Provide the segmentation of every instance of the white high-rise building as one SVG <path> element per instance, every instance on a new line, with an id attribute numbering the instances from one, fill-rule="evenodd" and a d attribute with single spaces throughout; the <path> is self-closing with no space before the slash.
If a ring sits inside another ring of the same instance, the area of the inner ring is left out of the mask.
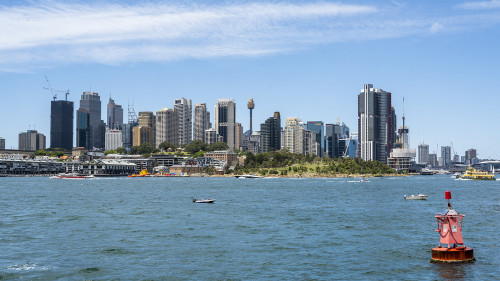
<path id="1" fill-rule="evenodd" d="M 304 151 L 303 139 L 304 141 L 303 133 L 303 129 L 301 125 L 302 121 L 299 118 L 289 117 L 286 120 L 284 132 L 284 148 L 290 152 L 302 154 Z"/>
<path id="2" fill-rule="evenodd" d="M 174 108 L 177 112 L 178 120 L 178 144 L 180 145 L 189 144 L 192 140 L 192 103 L 190 99 L 183 98 L 174 100 Z"/>
<path id="3" fill-rule="evenodd" d="M 206 104 L 204 103 L 200 103 L 202 104 L 197 104 L 195 105 L 194 130 L 194 135 L 193 140 L 200 140 L 204 142 L 206 142 L 205 137 L 205 130 L 209 129 L 210 127 L 210 114 L 207 110 Z"/>
<path id="4" fill-rule="evenodd" d="M 236 107 L 234 99 L 218 99 L 217 103 L 215 106 L 215 127 L 217 134 L 221 136 L 224 142 L 226 142 L 230 150 L 233 150 L 236 146 L 235 142 L 236 140 L 235 130 L 236 116 Z"/>
<path id="5" fill-rule="evenodd" d="M 118 148 L 123 146 L 122 141 L 122 131 L 118 129 L 111 129 L 107 128 L 106 130 L 105 137 L 105 150 L 114 150 Z"/>
<path id="6" fill-rule="evenodd" d="M 180 145 L 179 144 L 179 139 L 178 135 L 179 131 L 178 120 L 179 120 L 177 111 L 173 109 L 169 108 L 164 108 L 160 111 L 157 111 L 156 120 L 156 144 L 157 148 L 162 142 L 167 142 L 176 146 Z"/>

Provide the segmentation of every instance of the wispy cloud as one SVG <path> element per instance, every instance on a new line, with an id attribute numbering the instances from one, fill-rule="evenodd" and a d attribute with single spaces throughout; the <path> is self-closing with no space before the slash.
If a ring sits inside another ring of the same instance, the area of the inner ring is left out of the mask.
<path id="1" fill-rule="evenodd" d="M 267 2 L 215 5 L 193 4 L 173 4 L 169 2 L 151 2 L 131 5 L 114 3 L 87 4 L 83 3 L 69 4 L 55 0 L 25 6 L 0 6 L 0 71 L 56 66 L 61 64 L 82 63 L 120 64 L 133 62 L 178 60 L 188 58 L 206 58 L 230 56 L 259 56 L 299 50 L 314 45 L 342 41 L 354 41 L 400 37 L 417 34 L 429 34 L 441 31 L 444 23 L 449 31 L 458 25 L 471 23 L 465 18 L 412 18 L 391 13 L 390 9 L 366 5 L 356 5 L 322 2 L 310 2 L 303 4 L 280 2 Z M 396 9 L 406 8 L 397 5 Z"/>
<path id="2" fill-rule="evenodd" d="M 500 9 L 500 1 L 496 0 L 492 0 L 490 1 L 485 1 L 469 2 L 463 3 L 458 5 L 458 7 L 463 9 L 470 10 L 483 10 L 496 9 Z"/>

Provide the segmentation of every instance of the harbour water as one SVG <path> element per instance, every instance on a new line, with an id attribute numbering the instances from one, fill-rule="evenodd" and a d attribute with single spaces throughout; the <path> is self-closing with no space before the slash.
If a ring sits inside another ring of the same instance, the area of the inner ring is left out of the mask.
<path id="1" fill-rule="evenodd" d="M 0 280 L 281 280 L 497 280 L 500 275 L 499 233 L 500 181 L 459 181 L 446 176 L 413 176 L 392 178 L 370 178 L 367 183 L 351 178 L 288 178 L 266 179 L 206 178 L 101 178 L 86 180 L 69 180 L 42 178 L 0 178 Z M 473 248 L 477 262 L 470 264 L 429 264 L 431 248 L 439 244 L 435 215 L 446 209 L 445 190 L 452 191 L 452 205 L 459 213 L 465 213 L 463 234 L 466 246 Z M 402 196 L 419 193 L 429 194 L 428 200 L 404 200 Z M 192 198 L 216 198 L 215 204 L 193 204 Z"/>

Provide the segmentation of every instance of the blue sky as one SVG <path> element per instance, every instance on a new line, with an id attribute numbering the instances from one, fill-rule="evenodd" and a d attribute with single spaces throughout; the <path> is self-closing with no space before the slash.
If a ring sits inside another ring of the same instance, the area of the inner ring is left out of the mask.
<path id="1" fill-rule="evenodd" d="M 174 99 L 183 97 L 192 99 L 193 103 L 207 103 L 211 112 L 218 98 L 235 98 L 237 105 L 237 119 L 247 131 L 249 125 L 247 103 L 249 97 L 255 98 L 254 128 L 278 110 L 283 118 L 298 117 L 304 121 L 321 120 L 326 123 L 345 122 L 353 132 L 357 131 L 357 95 L 366 82 L 392 93 L 400 126 L 404 96 L 406 123 L 410 129 L 410 145 L 415 148 L 421 142 L 429 143 L 431 152 L 436 151 L 438 146 L 453 144 L 456 153 L 463 156 L 465 149 L 476 148 L 480 158 L 500 158 L 500 133 L 497 115 L 500 99 L 500 27 L 500 1 L 187 1 L 50 1 L 1 1 L 0 7 L 0 95 L 2 99 L 0 137 L 5 137 L 7 148 L 17 148 L 18 133 L 34 127 L 49 138 L 51 93 L 45 90 L 47 76 L 53 88 L 62 91 L 70 89 L 70 98 L 78 108 L 81 92 L 92 89 L 100 94 L 103 108 L 102 120 L 106 120 L 105 107 L 110 96 L 125 108 L 129 103 L 134 105 L 135 111 L 157 111 L 164 107 L 172 107 Z"/>

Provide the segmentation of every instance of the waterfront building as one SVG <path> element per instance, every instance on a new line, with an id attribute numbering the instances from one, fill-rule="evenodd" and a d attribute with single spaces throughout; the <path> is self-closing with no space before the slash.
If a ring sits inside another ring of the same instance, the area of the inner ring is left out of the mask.
<path id="1" fill-rule="evenodd" d="M 74 130 L 73 132 L 74 114 L 74 104 L 72 101 L 60 100 L 52 100 L 51 103 L 50 146 L 52 148 L 62 148 L 66 150 L 71 150 L 73 147 L 73 138 Z"/>
<path id="2" fill-rule="evenodd" d="M 122 131 L 118 129 L 111 129 L 107 128 L 106 130 L 105 141 L 105 150 L 114 150 L 118 148 L 123 146 L 122 139 Z"/>
<path id="3" fill-rule="evenodd" d="M 373 84 L 365 84 L 358 97 L 358 126 L 359 142 L 358 153 L 359 157 L 365 160 L 376 160 L 387 164 L 387 159 L 392 148 L 394 131 L 393 119 L 395 115 L 391 105 L 391 93 L 380 89 L 373 88 Z"/>
<path id="4" fill-rule="evenodd" d="M 89 91 L 85 91 L 81 96 L 80 105 L 80 110 L 87 110 L 89 117 L 89 121 L 88 125 L 89 129 L 89 145 L 85 148 L 92 149 L 105 149 L 105 125 L 103 120 L 101 120 L 101 103 L 100 98 L 98 93 Z"/>
<path id="5" fill-rule="evenodd" d="M 279 112 L 275 112 L 273 116 L 268 118 L 265 122 L 261 124 L 260 131 L 260 152 L 279 151 L 281 148 L 281 121 Z M 251 137 L 251 130 L 250 135 Z"/>
<path id="6" fill-rule="evenodd" d="M 321 157 L 323 157 L 324 151 L 326 150 L 325 141 L 325 129 L 324 122 L 322 121 L 308 121 L 306 127 L 307 125 L 306 129 L 311 131 L 315 133 L 316 135 L 315 139 L 319 146 L 319 150 L 317 151 L 317 155 Z"/>
<path id="7" fill-rule="evenodd" d="M 27 158 L 22 155 L 16 154 L 18 155 L 11 155 L 7 157 L 0 157 L 0 175 L 6 176 L 7 175 L 51 175 L 61 173 L 65 171 L 64 164 L 63 162 L 56 160 L 50 160 L 46 156 L 41 158 L 37 156 L 35 159 Z"/>
<path id="8" fill-rule="evenodd" d="M 474 163 L 477 158 L 477 153 L 476 149 L 468 149 L 465 153 L 465 159 L 464 163 L 467 165 L 469 165 L 476 164 Z"/>
<path id="9" fill-rule="evenodd" d="M 243 145 L 243 128 L 241 124 L 242 123 L 235 123 L 235 148 L 240 149 L 242 149 Z"/>
<path id="10" fill-rule="evenodd" d="M 418 146 L 418 164 L 424 164 L 422 165 L 428 164 L 430 163 L 429 158 L 429 145 L 423 143 Z"/>
<path id="11" fill-rule="evenodd" d="M 304 137 L 303 132 L 304 130 L 301 125 L 302 121 L 298 118 L 292 117 L 288 117 L 285 122 L 284 137 L 284 148 L 293 153 L 297 153 L 301 154 L 304 153 L 304 143 L 303 145 Z"/>
<path id="12" fill-rule="evenodd" d="M 5 150 L 5 139 L 1 137 L 0 138 L 0 150 Z"/>
<path id="13" fill-rule="evenodd" d="M 226 142 L 228 146 L 231 150 L 235 148 L 235 141 L 236 137 L 235 134 L 236 112 L 236 105 L 233 99 L 218 99 L 217 103 L 215 106 L 215 128 L 217 133 L 222 137 L 224 142 Z"/>
<path id="14" fill-rule="evenodd" d="M 132 145 L 135 146 L 139 146 L 144 143 L 147 143 L 152 144 L 153 142 L 153 132 L 151 127 L 147 126 L 136 126 L 134 127 L 133 128 L 133 141 Z"/>
<path id="15" fill-rule="evenodd" d="M 442 146 L 441 149 L 441 154 L 442 162 L 441 166 L 445 167 L 449 167 L 450 166 L 452 162 L 451 161 L 451 147 L 449 146 Z"/>
<path id="16" fill-rule="evenodd" d="M 238 164 L 238 158 L 236 153 L 231 150 L 226 150 L 228 151 L 221 151 L 205 152 L 204 157 L 210 158 L 221 161 L 225 161 L 229 166 L 234 166 Z"/>
<path id="17" fill-rule="evenodd" d="M 178 127 L 178 131 L 177 135 L 179 140 L 177 141 L 178 145 L 183 145 L 191 143 L 192 139 L 192 103 L 191 99 L 186 99 L 183 97 L 180 99 L 174 99 L 174 109 L 177 113 L 178 121 L 177 120 Z"/>
<path id="18" fill-rule="evenodd" d="M 160 111 L 157 111 L 156 120 L 156 148 L 163 142 L 167 142 L 175 146 L 180 146 L 179 141 L 180 139 L 178 135 L 179 133 L 179 128 L 178 121 L 179 123 L 178 111 L 170 108 L 164 108 Z"/>
<path id="19" fill-rule="evenodd" d="M 201 104 L 196 104 L 195 107 L 194 135 L 193 139 L 196 140 L 202 140 L 200 141 L 206 142 L 205 137 L 205 130 L 209 129 L 211 127 L 210 124 L 210 114 L 207 110 L 207 108 L 206 103 L 199 103 Z"/>
<path id="20" fill-rule="evenodd" d="M 86 149 L 90 149 L 91 148 L 90 143 L 90 115 L 89 110 L 80 108 L 77 112 L 76 139 L 76 145 L 77 147 L 81 147 Z"/>
<path id="21" fill-rule="evenodd" d="M 18 149 L 21 150 L 28 150 L 35 151 L 41 149 L 45 149 L 46 147 L 46 138 L 44 134 L 39 133 L 35 130 L 29 130 L 26 132 L 20 133 L 19 136 L 19 143 Z"/>
<path id="22" fill-rule="evenodd" d="M 205 131 L 205 142 L 208 144 L 212 144 L 218 142 L 220 142 L 224 140 L 223 137 L 218 134 L 214 128 L 210 128 L 206 130 Z"/>
<path id="23" fill-rule="evenodd" d="M 143 111 L 145 112 L 139 112 L 139 114 L 137 122 L 138 126 L 146 126 L 151 128 L 152 132 L 152 140 L 151 144 L 155 147 L 157 147 L 156 140 L 156 118 L 153 112 L 147 111 Z"/>
<path id="24" fill-rule="evenodd" d="M 123 125 L 123 109 L 121 105 L 115 104 L 114 100 L 110 97 L 107 106 L 107 124 L 108 128 L 121 130 Z"/>

